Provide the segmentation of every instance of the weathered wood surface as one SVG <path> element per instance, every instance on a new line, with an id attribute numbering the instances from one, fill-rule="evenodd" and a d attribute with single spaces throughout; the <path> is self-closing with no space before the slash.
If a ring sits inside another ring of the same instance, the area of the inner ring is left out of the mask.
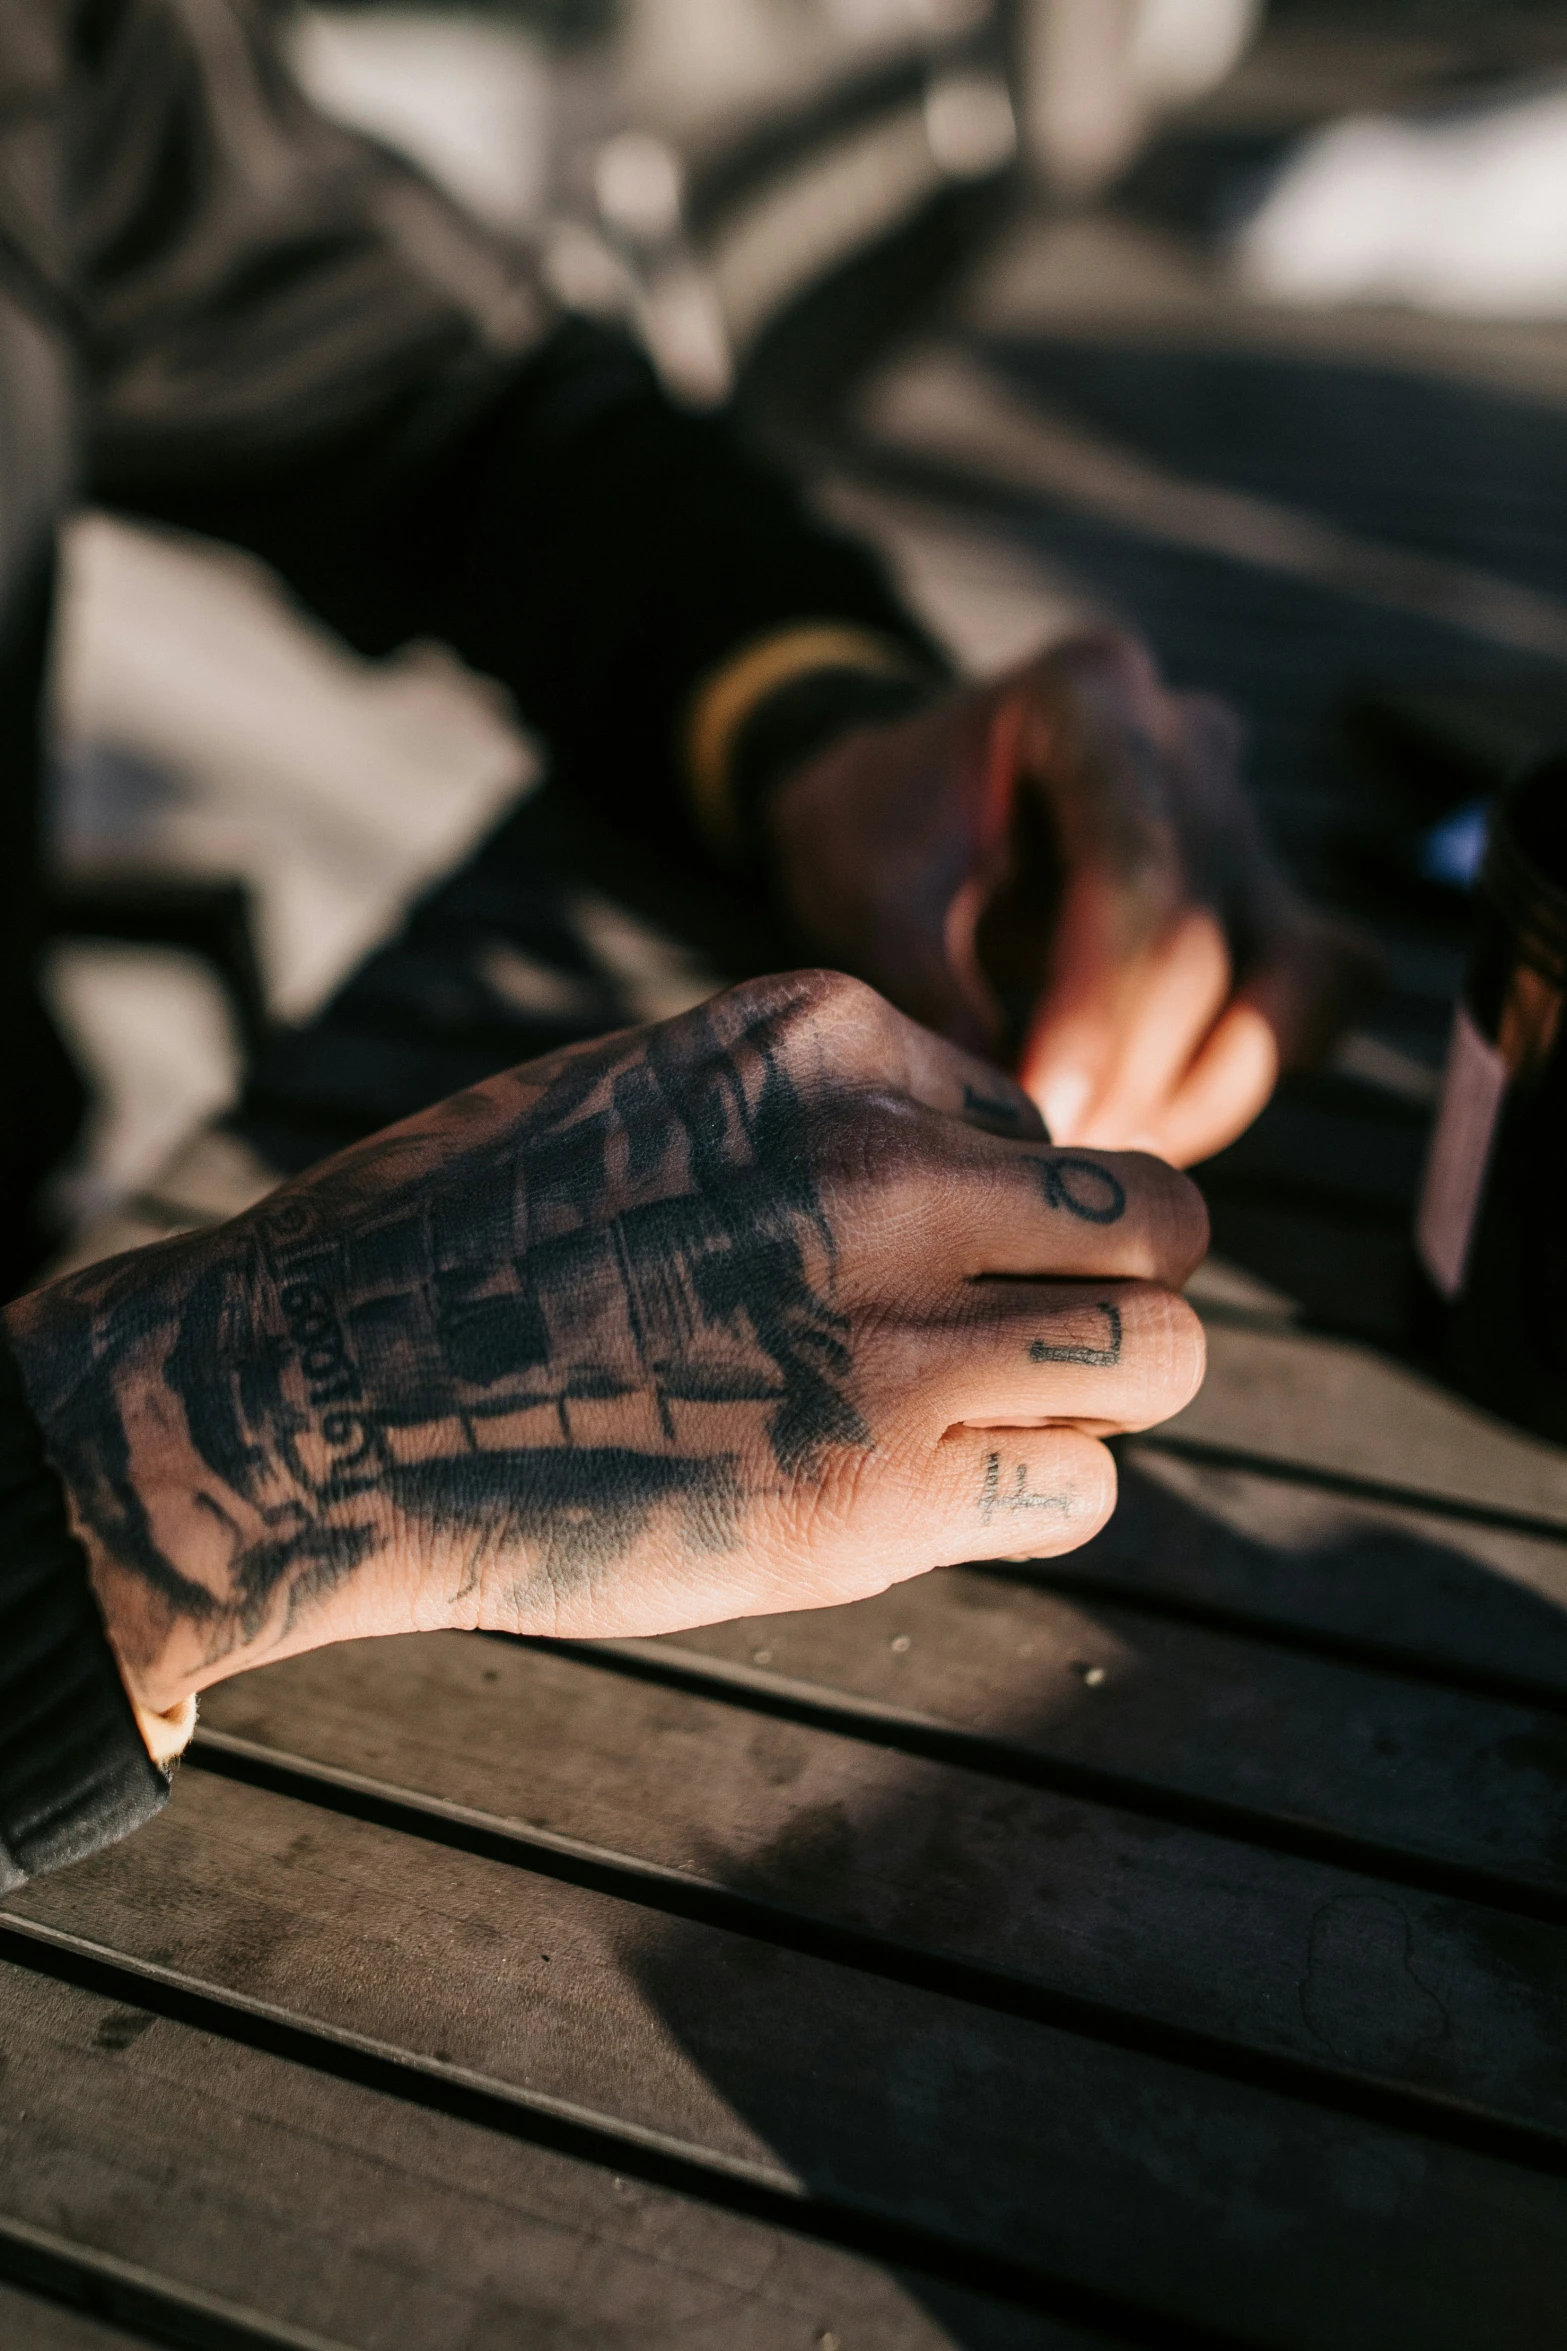
<path id="1" fill-rule="evenodd" d="M 937 2282 L 911 2282 L 843 2251 L 667 2191 L 610 2165 L 587 2162 L 204 2032 L 109 1996 L 49 1981 L 0 1962 L 0 2200 L 7 2214 L 164 2274 L 176 2303 L 183 2288 L 217 2296 L 256 2313 L 258 2351 L 270 2319 L 363 2351 L 512 2351 L 512 2345 L 701 2345 L 704 2351 L 812 2351 L 828 2336 L 877 2351 L 931 2350 L 954 2339 L 987 2351 L 1080 2351 L 1084 2336 Z"/>
<path id="2" fill-rule="evenodd" d="M 1490 2344 L 1535 2347 L 1543 2313 L 1567 2306 L 1562 2183 L 1519 2167 L 844 1967 L 451 1851 L 411 1850 L 396 1833 L 215 1779 L 194 1782 L 181 1809 L 123 1850 L 12 1898 L 12 1912 L 94 1936 L 187 1977 L 582 2112 L 636 2161 L 640 2133 L 714 2163 L 714 2187 L 737 2162 L 764 2179 L 793 2178 L 834 2209 L 902 2225 L 1048 2279 L 1282 2344 L 1470 2346 L 1482 2310 Z M 1397 2217 L 1397 2240 L 1366 2273 L 1367 2236 Z"/>
<path id="3" fill-rule="evenodd" d="M 1078 1553 L 1030 1571 L 1064 1589 L 1186 1609 L 1192 1621 L 1242 1626 L 1253 1638 L 1281 1638 L 1407 1673 L 1428 1672 L 1459 1687 L 1477 1686 L 1544 1704 L 1567 1704 L 1567 1540 L 1356 1499 L 1283 1478 L 1222 1469 L 1137 1446 L 1123 1455 L 1119 1507 L 1107 1530 Z"/>
<path id="4" fill-rule="evenodd" d="M 265 1753 L 295 1750 L 358 1784 L 316 1787 L 324 1804 L 409 1792 L 468 1809 L 472 1816 L 615 1856 L 889 1943 L 865 1962 L 896 1970 L 910 1954 L 958 1959 L 998 1979 L 970 1985 L 971 1995 L 1025 2003 L 1029 1987 L 1082 2030 L 1128 2040 L 1143 2019 L 1157 2045 L 1212 2070 L 1272 2056 L 1304 2069 L 1296 2092 L 1331 2099 L 1377 2082 L 1432 2100 L 1428 2128 L 1453 2121 L 1450 2105 L 1567 2137 L 1567 2013 L 1552 1987 L 1567 1983 L 1567 1930 L 1412 1887 L 889 1749 L 868 1739 L 620 1675 L 557 1653 L 448 1635 L 316 1654 L 214 1692 L 207 1722 Z M 405 1826 L 438 1840 L 465 1827 L 434 1812 Z M 516 1858 L 550 1868 L 548 1845 L 522 1842 Z M 736 1918 L 768 1932 L 766 1908 Z"/>
<path id="5" fill-rule="evenodd" d="M 1100 1602 L 1080 1603 L 1003 1572 L 951 1568 L 829 1616 L 818 1612 L 734 1622 L 645 1643 L 613 1645 L 626 1659 L 701 1672 L 704 1660 L 745 1687 L 779 1687 L 834 1703 L 889 1710 L 889 1736 L 900 1722 L 989 1745 L 996 1769 L 1056 1771 L 1065 1783 L 1266 1843 L 1311 1840 L 1383 1860 L 1396 1851 L 1439 1872 L 1483 1874 L 1497 1899 L 1555 1914 L 1567 1887 L 1562 1801 L 1567 1785 L 1567 1721 L 1559 1715 L 1354 1667 Z"/>
<path id="6" fill-rule="evenodd" d="M 453 1635 L 327 1652 L 224 1686 L 207 1704 L 210 1744 L 163 1820 L 125 1847 L 10 1898 L 7 1911 L 121 1956 L 115 2009 L 159 2020 L 123 2049 L 189 2040 L 191 2077 L 239 2064 L 326 2103 L 375 2098 L 409 2131 L 483 2141 L 599 2186 L 609 2170 L 723 2232 L 778 2230 L 730 2207 L 737 2185 L 806 2201 L 786 2240 L 803 2281 L 835 2262 L 877 2282 L 885 2228 L 914 2264 L 853 2340 L 1044 2343 L 1086 2311 L 1113 2340 L 1238 2339 L 1277 2346 L 1533 2344 L 1567 2296 L 1567 2004 L 1560 1817 L 1564 1724 L 1525 1609 L 1552 1606 L 1555 1543 L 1148 1455 L 1133 1479 L 1116 1595 L 1094 1591 L 1095 1554 L 1073 1566 L 944 1572 L 851 1609 L 572 1652 Z M 1374 1634 L 1393 1653 L 1425 1644 L 1420 1673 L 1322 1652 L 1367 1637 L 1365 1576 L 1291 1579 L 1290 1558 L 1326 1522 L 1332 1544 L 1399 1541 Z M 297 2215 L 272 2222 L 289 2293 L 266 2289 L 265 2313 L 335 2335 L 344 2313 L 308 2256 L 280 2250 L 323 2206 L 313 2162 L 297 2159 Z M 452 2293 L 443 2187 L 398 2177 L 429 2307 Z M 661 2288 L 636 2269 L 602 2286 L 589 2340 L 663 2339 L 646 2317 Z M 356 2304 L 345 2342 L 442 2340 L 394 2296 Z M 233 2296 L 235 2274 L 168 2221 L 156 2262 L 187 2282 Z M 1481 1623 L 1495 1687 L 1449 1686 L 1442 1667 Z M 374 2081 L 330 2079 L 346 2038 L 373 2043 Z M 794 2318 L 768 2309 L 736 2340 L 785 2343 Z M 99 2206 L 70 2224 L 87 2246 L 120 2247 Z M 588 2149 L 538 2144 L 568 2109 Z M 246 2170 L 236 2139 L 222 2192 L 243 2206 Z M 250 2047 L 259 2002 L 288 2046 Z M 1263 1600 L 1243 1591 L 1253 1550 L 1271 1563 Z M 457 2076 L 479 2107 L 430 2114 Z M 1269 1640 L 1232 1621 L 1250 1606 L 1278 1617 Z M 22 2201 L 11 2174 L 0 2209 L 61 2221 Z M 1015 2306 L 961 2300 L 984 2278 Z M 59 2161 L 83 2167 L 98 2116 Z M 117 2127 L 146 2156 L 142 2107 Z M 1161 1561 L 1138 1592 L 1125 1555 Z M 556 2254 L 518 2240 L 527 2275 Z"/>
<path id="7" fill-rule="evenodd" d="M 1567 1531 L 1567 1458 L 1561 1449 L 1493 1420 L 1413 1369 L 1346 1341 L 1297 1330 L 1238 1329 L 1209 1321 L 1207 1378 L 1197 1398 L 1159 1433 L 1326 1472 L 1333 1477 L 1392 1485 L 1419 1499 L 1542 1519 Z"/>

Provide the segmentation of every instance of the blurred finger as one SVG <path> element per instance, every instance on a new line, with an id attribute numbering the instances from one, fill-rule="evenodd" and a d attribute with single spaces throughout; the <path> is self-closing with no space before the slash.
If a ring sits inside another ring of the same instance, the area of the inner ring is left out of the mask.
<path id="1" fill-rule="evenodd" d="M 1026 1032 L 1019 1060 L 1019 1081 L 1039 1106 L 1054 1141 L 1079 1141 L 1086 1131 L 1086 1121 L 1108 1084 L 1137 994 L 1138 976 L 1147 941 L 1134 934 L 1117 883 L 1100 869 L 1078 873 L 1064 894 L 1059 915 L 1049 982 Z"/>
<path id="2" fill-rule="evenodd" d="M 1080 1122 L 1080 1140 L 1115 1148 L 1138 1142 L 1155 1132 L 1158 1114 L 1178 1089 L 1230 996 L 1232 973 L 1228 947 L 1218 922 L 1209 912 L 1193 910 L 1175 924 L 1142 967 L 1124 1008 L 1125 1025 L 1100 1093 Z"/>
<path id="3" fill-rule="evenodd" d="M 1277 1081 L 1280 1065 L 1278 1042 L 1271 1024 L 1254 1004 L 1239 999 L 1224 1012 L 1193 1061 L 1181 1085 L 1151 1121 L 1143 1144 L 1176 1167 L 1185 1167 L 1220 1150 L 1242 1133 L 1266 1104 Z"/>
<path id="4" fill-rule="evenodd" d="M 1380 959 L 1374 947 L 1353 931 L 1308 914 L 1274 935 L 1265 959 L 1253 969 L 1228 1011 L 1221 1017 L 1178 1088 L 1144 1133 L 1128 1138 L 1184 1167 L 1215 1153 L 1242 1133 L 1265 1105 L 1283 1069 L 1309 1067 L 1324 1056 L 1350 1021 L 1373 999 L 1381 983 Z"/>

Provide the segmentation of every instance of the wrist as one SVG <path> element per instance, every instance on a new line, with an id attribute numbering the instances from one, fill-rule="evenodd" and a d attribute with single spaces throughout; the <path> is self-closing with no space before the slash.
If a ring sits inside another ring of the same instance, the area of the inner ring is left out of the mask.
<path id="1" fill-rule="evenodd" d="M 184 1751 L 194 1732 L 197 1716 L 197 1700 L 194 1692 L 188 1693 L 171 1706 L 158 1711 L 141 1703 L 127 1684 L 132 1711 L 151 1760 L 166 1771 Z"/>
<path id="2" fill-rule="evenodd" d="M 700 684 L 692 701 L 685 734 L 686 770 L 694 813 L 707 840 L 727 859 L 760 863 L 767 849 L 766 809 L 780 783 L 840 737 L 861 727 L 891 723 L 922 707 L 943 683 L 912 649 L 855 626 L 814 622 L 778 631 L 741 649 Z"/>
<path id="3" fill-rule="evenodd" d="M 252 1217 L 81 1271 L 9 1307 L 6 1328 L 45 1454 L 53 1470 L 119 1676 L 148 1750 L 158 1761 L 180 1747 L 193 1724 L 195 1692 L 247 1666 L 329 1640 L 403 1629 L 418 1568 L 383 1498 L 343 1460 L 368 1442 L 360 1409 L 335 1397 L 348 1375 L 312 1383 L 303 1375 L 270 1402 L 281 1440 L 264 1452 L 252 1423 L 289 1357 L 301 1358 L 300 1314 L 326 1313 L 309 1281 L 280 1286 Z"/>

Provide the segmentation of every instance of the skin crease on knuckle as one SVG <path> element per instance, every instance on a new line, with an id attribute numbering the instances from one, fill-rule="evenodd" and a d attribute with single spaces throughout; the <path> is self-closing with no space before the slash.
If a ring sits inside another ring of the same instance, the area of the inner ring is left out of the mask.
<path id="1" fill-rule="evenodd" d="M 162 1703 L 241 1665 L 342 1632 L 403 1630 L 412 1622 L 655 1631 L 735 1612 L 787 1574 L 820 1601 L 868 1588 L 855 1530 L 906 1555 L 940 1432 L 913 1441 L 906 1412 L 859 1360 L 848 1276 L 859 1243 L 839 1187 L 842 1141 L 860 1122 L 878 1141 L 848 1188 L 866 1202 L 885 1178 L 890 1135 L 920 1136 L 928 1185 L 946 1187 L 931 1127 L 972 1147 L 972 1131 L 928 1112 L 868 1115 L 863 1072 L 884 1058 L 892 1012 L 861 983 L 810 973 L 735 988 L 689 1014 L 511 1071 L 299 1178 L 226 1227 L 87 1269 L 9 1309 L 11 1334 L 50 1455 L 63 1476 L 121 1655 L 139 1696 Z M 968 1503 L 982 1556 L 997 1500 L 976 1470 Z M 809 1554 L 835 1525 L 837 1567 Z"/>

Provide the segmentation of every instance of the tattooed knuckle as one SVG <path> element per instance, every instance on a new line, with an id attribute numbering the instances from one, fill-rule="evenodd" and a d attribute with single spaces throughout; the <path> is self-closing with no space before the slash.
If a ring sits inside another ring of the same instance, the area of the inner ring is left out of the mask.
<path id="1" fill-rule="evenodd" d="M 790 1031 L 795 1048 L 825 1068 L 847 1074 L 884 1057 L 887 1034 L 895 1017 L 885 999 L 867 983 L 841 971 L 821 967 L 788 975 L 792 993 Z"/>
<path id="2" fill-rule="evenodd" d="M 1107 1226 L 1119 1224 L 1128 1208 L 1128 1190 L 1122 1176 L 1106 1155 L 1053 1149 L 1034 1162 L 1047 1206 L 1081 1224 Z"/>

